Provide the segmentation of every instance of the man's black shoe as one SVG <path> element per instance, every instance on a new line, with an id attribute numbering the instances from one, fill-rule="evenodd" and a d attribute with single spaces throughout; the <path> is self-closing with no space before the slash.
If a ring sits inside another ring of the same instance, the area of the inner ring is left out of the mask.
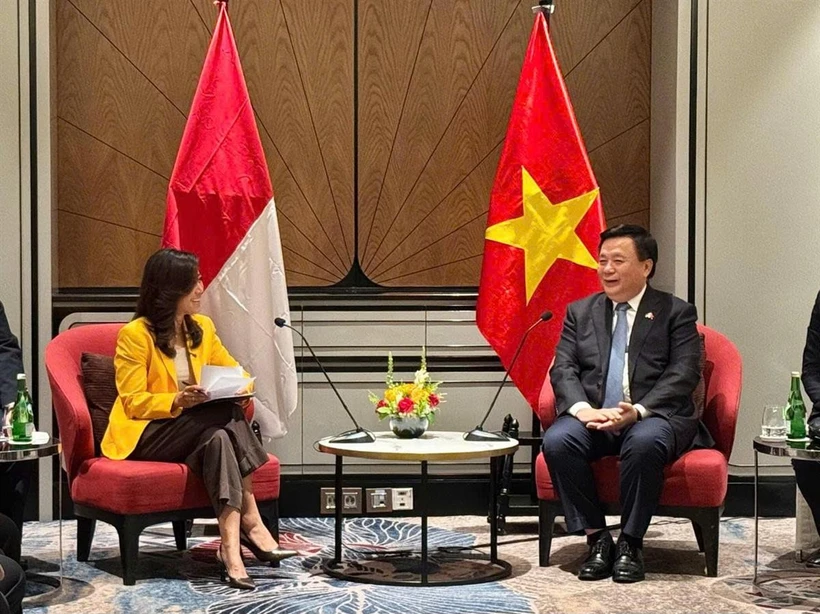
<path id="1" fill-rule="evenodd" d="M 631 583 L 645 580 L 644 564 L 643 560 L 642 549 L 631 546 L 624 540 L 620 540 L 617 545 L 616 558 L 612 568 L 612 577 L 614 582 L 623 583 Z"/>
<path id="2" fill-rule="evenodd" d="M 579 570 L 578 577 L 581 580 L 599 580 L 607 578 L 612 574 L 613 564 L 615 557 L 615 546 L 611 534 L 607 531 L 603 531 L 601 535 L 594 544 L 591 545 L 589 554 Z"/>
<path id="3" fill-rule="evenodd" d="M 820 548 L 809 555 L 805 561 L 806 566 L 810 568 L 820 568 Z"/>

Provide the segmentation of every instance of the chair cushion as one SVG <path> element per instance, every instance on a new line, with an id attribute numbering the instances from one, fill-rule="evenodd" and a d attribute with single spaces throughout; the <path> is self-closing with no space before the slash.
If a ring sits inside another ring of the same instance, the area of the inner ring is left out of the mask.
<path id="1" fill-rule="evenodd" d="M 202 480 L 192 473 L 185 464 L 146 461 L 114 460 L 103 458 L 93 458 L 84 462 L 71 485 L 71 496 L 74 503 L 120 514 L 143 514 L 211 506 Z M 253 473 L 254 495 L 259 502 L 279 498 L 280 480 L 280 466 L 277 457 L 268 454 L 269 461 Z"/>
<path id="2" fill-rule="evenodd" d="M 715 507 L 723 504 L 728 486 L 728 462 L 720 451 L 712 449 L 696 449 L 683 454 L 680 458 L 665 467 L 663 488 L 659 504 L 665 506 L 700 507 Z M 620 497 L 619 480 L 619 458 L 615 456 L 608 456 L 592 463 L 596 487 L 600 500 L 604 503 L 617 503 Z M 558 500 L 543 454 L 539 453 L 536 463 L 536 486 L 538 498 L 542 500 Z"/>
<path id="3" fill-rule="evenodd" d="M 100 446 L 109 421 L 109 416 L 118 395 L 116 386 L 114 362 L 112 356 L 90 353 L 83 353 L 81 359 L 82 383 L 91 419 L 95 450 L 96 455 L 101 455 Z"/>

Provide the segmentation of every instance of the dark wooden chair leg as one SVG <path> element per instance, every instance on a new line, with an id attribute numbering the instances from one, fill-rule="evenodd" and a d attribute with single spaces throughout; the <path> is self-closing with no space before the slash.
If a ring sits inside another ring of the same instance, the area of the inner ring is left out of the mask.
<path id="1" fill-rule="evenodd" d="M 88 518 L 77 517 L 77 560 L 81 562 L 85 562 L 89 559 L 91 547 L 95 530 L 96 520 Z"/>
<path id="2" fill-rule="evenodd" d="M 549 561 L 553 529 L 555 519 L 560 511 L 560 506 L 555 502 L 550 502 L 541 500 L 539 503 L 539 566 L 544 567 L 549 566 Z"/>
<path id="3" fill-rule="evenodd" d="M 698 546 L 699 552 L 705 552 L 703 532 L 699 524 L 693 520 L 691 522 L 696 538 Z"/>
<path id="4" fill-rule="evenodd" d="M 119 543 L 123 573 L 123 584 L 129 586 L 135 585 L 136 580 L 136 570 L 138 562 L 139 538 L 143 528 L 140 524 L 136 522 L 130 517 L 125 517 L 122 522 L 117 528 L 119 537 Z"/>
<path id="5" fill-rule="evenodd" d="M 703 550 L 705 554 L 706 564 L 706 573 L 707 577 L 717 577 L 718 560 L 719 550 L 719 535 L 721 508 L 704 508 L 698 519 L 698 523 L 703 536 Z"/>
<path id="6" fill-rule="evenodd" d="M 172 522 L 174 536 L 177 550 L 182 551 L 187 550 L 188 520 L 179 520 Z"/>

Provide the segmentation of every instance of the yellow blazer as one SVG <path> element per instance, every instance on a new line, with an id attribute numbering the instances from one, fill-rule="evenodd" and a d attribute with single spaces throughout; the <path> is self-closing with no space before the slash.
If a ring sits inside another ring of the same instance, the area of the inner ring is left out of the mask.
<path id="1" fill-rule="evenodd" d="M 184 409 L 172 409 L 173 401 L 179 390 L 174 362 L 158 348 L 144 318 L 138 318 L 125 325 L 119 332 L 114 360 L 117 388 L 119 395 L 112 409 L 101 447 L 104 456 L 116 460 L 125 459 L 133 452 L 144 430 L 151 420 L 173 418 L 177 417 Z M 234 366 L 239 365 L 223 345 L 216 334 L 214 324 L 210 318 L 199 314 L 192 316 L 203 329 L 202 343 L 196 348 L 188 347 L 195 380 L 199 382 L 203 365 Z"/>

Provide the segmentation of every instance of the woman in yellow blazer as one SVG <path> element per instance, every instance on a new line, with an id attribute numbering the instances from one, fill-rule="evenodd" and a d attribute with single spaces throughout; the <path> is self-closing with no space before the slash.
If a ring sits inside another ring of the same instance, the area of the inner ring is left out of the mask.
<path id="1" fill-rule="evenodd" d="M 245 571 L 239 544 L 244 543 L 261 560 L 273 562 L 296 555 L 295 551 L 282 550 L 264 525 L 253 495 L 251 473 L 267 461 L 267 454 L 249 426 L 240 405 L 228 402 L 196 407 L 208 397 L 198 384 L 203 365 L 235 366 L 239 365 L 222 344 L 210 319 L 198 313 L 204 290 L 196 256 L 190 253 L 164 248 L 151 256 L 145 266 L 135 318 L 120 330 L 114 361 L 118 394 L 102 444 L 102 451 L 108 458 L 173 462 L 185 462 L 193 472 L 202 477 L 218 518 L 221 544 L 216 554 L 223 575 L 232 587 L 252 589 L 254 584 Z"/>

